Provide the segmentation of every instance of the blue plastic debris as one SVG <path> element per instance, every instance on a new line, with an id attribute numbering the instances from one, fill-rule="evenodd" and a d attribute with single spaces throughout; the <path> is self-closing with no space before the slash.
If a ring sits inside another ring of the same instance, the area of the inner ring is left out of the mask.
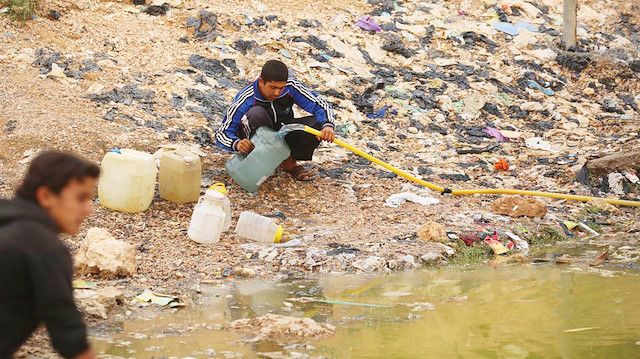
<path id="1" fill-rule="evenodd" d="M 547 95 L 550 96 L 554 95 L 554 91 L 552 89 L 543 87 L 535 81 L 529 79 L 527 83 L 530 88 L 536 89 L 541 91 Z"/>
<path id="2" fill-rule="evenodd" d="M 390 106 L 384 106 L 376 111 L 375 113 L 366 114 L 366 117 L 372 119 L 381 119 L 385 116 L 388 109 L 392 107 Z"/>
<path id="3" fill-rule="evenodd" d="M 287 58 L 291 59 L 292 57 L 291 53 L 287 50 L 283 49 L 280 49 L 279 51 L 281 55 Z"/>
<path id="4" fill-rule="evenodd" d="M 510 23 L 504 22 L 495 22 L 491 25 L 498 30 L 513 36 L 517 36 L 520 32 L 521 29 L 525 29 L 529 31 L 536 32 L 540 32 L 534 26 L 528 23 L 524 22 L 519 22 L 515 25 Z"/>
<path id="5" fill-rule="evenodd" d="M 495 22 L 491 25 L 499 31 L 506 33 L 510 35 L 515 36 L 519 34 L 519 29 L 514 25 L 510 23 L 504 22 Z"/>
<path id="6" fill-rule="evenodd" d="M 519 29 L 524 29 L 528 30 L 532 32 L 539 32 L 539 30 L 532 25 L 528 23 L 524 22 L 519 22 L 514 26 Z"/>

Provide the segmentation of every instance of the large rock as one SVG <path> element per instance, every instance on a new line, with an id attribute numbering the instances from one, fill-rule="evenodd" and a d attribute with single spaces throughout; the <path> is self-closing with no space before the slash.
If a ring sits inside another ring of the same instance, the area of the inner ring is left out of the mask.
<path id="1" fill-rule="evenodd" d="M 640 151 L 632 151 L 628 152 L 618 153 L 592 160 L 587 163 L 587 167 L 590 173 L 594 176 L 593 178 L 602 176 L 612 172 L 619 172 L 623 170 L 640 170 Z"/>
<path id="2" fill-rule="evenodd" d="M 267 314 L 260 317 L 245 319 L 240 319 L 232 322 L 230 327 L 234 330 L 249 332 L 255 334 L 255 338 L 245 341 L 249 342 L 272 341 L 280 339 L 309 339 L 319 337 L 326 337 L 335 334 L 335 327 L 331 325 L 323 323 L 319 323 L 309 318 L 300 318 L 290 317 L 273 314 Z"/>
<path id="3" fill-rule="evenodd" d="M 380 269 L 386 265 L 386 261 L 384 258 L 376 256 L 371 256 L 364 259 L 360 259 L 353 262 L 352 265 L 355 269 L 358 269 L 365 272 L 370 272 L 375 271 Z"/>
<path id="4" fill-rule="evenodd" d="M 104 287 L 106 288 L 101 288 L 97 290 L 97 299 L 105 308 L 107 312 L 111 311 L 117 304 L 124 302 L 124 296 L 122 291 L 114 287 Z"/>
<path id="5" fill-rule="evenodd" d="M 88 289 L 78 289 L 74 290 L 74 297 L 79 308 L 87 315 L 105 319 L 107 319 L 107 315 L 118 303 L 122 303 L 124 300 L 123 292 L 115 287 L 107 287 L 96 290 Z"/>
<path id="6" fill-rule="evenodd" d="M 442 254 L 435 252 L 430 252 L 425 254 L 420 257 L 421 261 L 427 265 L 431 265 L 438 264 L 442 262 L 446 262 L 446 260 L 443 256 Z"/>
<path id="7" fill-rule="evenodd" d="M 508 196 L 506 197 L 502 197 L 492 203 L 491 208 L 494 213 L 502 215 L 507 215 L 515 218 L 524 216 L 533 218 L 536 217 L 544 217 L 547 212 L 547 208 L 546 203 L 538 199 L 531 197 Z"/>
<path id="8" fill-rule="evenodd" d="M 80 274 L 97 274 L 104 278 L 114 278 L 120 276 L 129 276 L 135 273 L 137 269 L 136 256 L 135 248 L 131 245 L 122 241 L 117 240 L 111 236 L 107 230 L 100 228 L 91 228 L 83 241 L 75 258 L 75 263 L 76 271 Z"/>
<path id="9" fill-rule="evenodd" d="M 449 239 L 447 235 L 445 227 L 440 224 L 436 222 L 428 221 L 418 230 L 417 234 L 419 239 L 425 241 L 429 242 L 433 242 L 448 243 Z"/>
<path id="10" fill-rule="evenodd" d="M 104 319 L 108 318 L 107 314 L 107 310 L 104 306 L 98 299 L 98 294 L 95 290 L 85 289 L 79 289 L 74 291 L 74 295 L 78 308 L 88 316 L 91 316 Z"/>
<path id="11" fill-rule="evenodd" d="M 234 271 L 234 275 L 238 277 L 240 277 L 251 278 L 256 276 L 256 274 L 255 270 L 248 268 L 240 267 L 236 267 Z"/>
<path id="12" fill-rule="evenodd" d="M 610 204 L 603 199 L 599 198 L 588 201 L 590 202 L 587 203 L 592 206 L 596 207 L 601 210 L 607 212 L 614 214 L 619 214 L 620 210 L 616 207 L 615 206 Z"/>

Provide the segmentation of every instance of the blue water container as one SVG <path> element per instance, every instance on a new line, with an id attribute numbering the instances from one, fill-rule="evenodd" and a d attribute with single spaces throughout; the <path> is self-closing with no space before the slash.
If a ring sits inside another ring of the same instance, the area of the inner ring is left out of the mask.
<path id="1" fill-rule="evenodd" d="M 292 154 L 283 137 L 293 129 L 286 126 L 279 131 L 275 131 L 267 127 L 259 127 L 251 138 L 251 141 L 255 147 L 249 155 L 245 156 L 241 153 L 235 154 L 226 164 L 226 170 L 236 183 L 249 192 L 256 192 L 260 186 L 269 176 L 273 175 L 280 164 Z"/>

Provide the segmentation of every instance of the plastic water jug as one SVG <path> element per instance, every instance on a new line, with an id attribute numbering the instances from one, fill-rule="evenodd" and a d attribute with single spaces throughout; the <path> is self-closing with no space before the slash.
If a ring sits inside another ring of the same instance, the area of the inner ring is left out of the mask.
<path id="1" fill-rule="evenodd" d="M 160 161 L 159 180 L 159 191 L 162 198 L 171 202 L 179 204 L 198 201 L 200 195 L 201 179 L 201 162 L 199 156 L 189 151 L 183 150 L 176 150 L 163 153 Z"/>
<path id="2" fill-rule="evenodd" d="M 224 200 L 225 196 L 216 190 L 208 190 L 199 200 L 194 209 L 187 234 L 193 240 L 199 243 L 214 243 L 219 242 L 220 236 L 224 229 L 224 222 L 227 215 L 223 208 Z"/>
<path id="3" fill-rule="evenodd" d="M 101 164 L 101 171 L 99 179 L 98 194 L 101 205 L 112 210 L 133 213 L 144 211 L 148 209 L 154 197 L 157 171 L 155 159 L 151 154 L 130 149 L 122 149 L 120 150 L 111 150 L 105 155 Z"/>
<path id="4" fill-rule="evenodd" d="M 245 238 L 260 242 L 271 243 L 279 243 L 283 233 L 283 227 L 276 224 L 272 219 L 250 212 L 246 211 L 241 213 L 235 230 L 238 235 Z"/>
<path id="5" fill-rule="evenodd" d="M 248 156 L 238 153 L 226 163 L 226 169 L 230 176 L 243 188 L 249 192 L 256 192 L 262 183 L 270 176 L 274 174 L 278 166 L 286 159 L 290 156 L 290 150 L 283 137 L 292 130 L 285 126 L 277 132 L 267 127 L 259 127 L 256 131 L 251 140 L 255 147 Z"/>
<path id="6" fill-rule="evenodd" d="M 207 190 L 214 190 L 224 195 L 223 208 L 226 214 L 226 215 L 223 227 L 223 231 L 226 231 L 230 229 L 231 225 L 230 201 L 227 194 L 226 186 L 222 183 L 217 183 L 213 185 Z"/>

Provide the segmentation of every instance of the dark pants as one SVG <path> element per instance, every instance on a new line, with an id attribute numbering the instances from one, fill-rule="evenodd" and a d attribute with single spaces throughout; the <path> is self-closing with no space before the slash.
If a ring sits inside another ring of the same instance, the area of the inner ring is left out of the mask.
<path id="1" fill-rule="evenodd" d="M 242 126 L 235 135 L 241 138 L 250 138 L 259 127 L 266 126 L 277 131 L 284 125 L 291 124 L 303 124 L 321 131 L 322 126 L 316 119 L 314 115 L 300 118 L 294 118 L 284 122 L 275 124 L 272 121 L 266 109 L 260 106 L 254 106 L 248 110 L 244 117 Z M 285 140 L 291 151 L 291 156 L 297 160 L 311 160 L 314 152 L 320 143 L 316 136 L 302 131 L 293 131 L 285 136 Z"/>

